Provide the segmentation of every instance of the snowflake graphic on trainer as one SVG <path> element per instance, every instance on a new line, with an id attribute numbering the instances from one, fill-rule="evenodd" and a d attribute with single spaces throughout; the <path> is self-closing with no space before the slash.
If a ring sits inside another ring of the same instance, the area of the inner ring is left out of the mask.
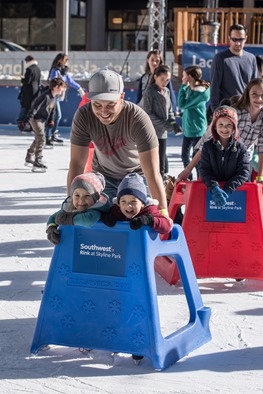
<path id="1" fill-rule="evenodd" d="M 121 304 L 116 300 L 115 300 L 109 303 L 109 309 L 112 313 L 116 314 L 120 312 L 121 312 Z"/>
<path id="2" fill-rule="evenodd" d="M 61 276 L 68 277 L 70 273 L 70 269 L 68 265 L 63 264 L 59 267 L 58 271 Z"/>
<path id="3" fill-rule="evenodd" d="M 56 295 L 57 296 L 51 297 L 50 302 L 51 307 L 54 309 L 60 309 L 62 306 L 62 298 L 60 298 L 60 297 Z"/>
<path id="4" fill-rule="evenodd" d="M 145 311 L 142 306 L 135 306 L 132 311 L 132 313 L 137 319 L 141 320 L 145 315 Z"/>
<path id="5" fill-rule="evenodd" d="M 95 305 L 92 300 L 87 300 L 89 301 L 85 301 L 83 305 L 83 307 L 84 311 L 90 313 L 94 312 L 95 308 Z"/>
<path id="6" fill-rule="evenodd" d="M 74 318 L 73 320 L 72 316 L 68 315 L 65 315 L 62 320 L 61 322 L 62 322 L 63 327 L 67 328 L 71 328 L 72 327 L 74 323 Z"/>
<path id="7" fill-rule="evenodd" d="M 145 342 L 145 337 L 143 333 L 139 332 L 133 335 L 131 339 L 133 343 L 137 346 L 143 345 Z"/>
<path id="8" fill-rule="evenodd" d="M 136 276 L 140 275 L 141 274 L 141 270 L 140 265 L 139 265 L 135 263 L 134 263 L 129 267 L 128 271 L 129 271 L 131 275 Z"/>
<path id="9" fill-rule="evenodd" d="M 115 329 L 108 327 L 103 331 L 103 335 L 106 339 L 111 340 L 115 338 L 116 336 L 117 338 L 117 331 Z"/>

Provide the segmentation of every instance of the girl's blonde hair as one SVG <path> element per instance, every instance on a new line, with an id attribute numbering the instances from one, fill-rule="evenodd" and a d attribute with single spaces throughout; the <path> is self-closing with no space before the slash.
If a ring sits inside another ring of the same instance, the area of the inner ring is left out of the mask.
<path id="1" fill-rule="evenodd" d="M 190 76 L 197 82 L 199 86 L 203 86 L 207 88 L 210 86 L 210 83 L 202 79 L 202 69 L 198 66 L 193 65 L 185 68 L 184 71 L 186 74 Z"/>

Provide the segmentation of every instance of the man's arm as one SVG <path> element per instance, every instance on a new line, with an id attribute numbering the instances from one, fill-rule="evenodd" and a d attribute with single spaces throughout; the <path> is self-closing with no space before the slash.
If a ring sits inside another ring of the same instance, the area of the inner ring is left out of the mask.
<path id="1" fill-rule="evenodd" d="M 70 151 L 70 161 L 68 174 L 67 179 L 67 189 L 68 195 L 69 195 L 71 183 L 75 176 L 76 176 L 83 173 L 85 168 L 86 163 L 88 158 L 89 151 L 89 147 L 85 146 L 82 146 L 71 144 Z"/>
<path id="2" fill-rule="evenodd" d="M 150 150 L 140 153 L 139 154 L 140 163 L 144 174 L 146 177 L 149 188 L 153 198 L 157 199 L 159 202 L 159 209 L 167 209 L 167 202 L 162 178 L 160 173 L 159 166 L 159 148 L 157 147 Z"/>

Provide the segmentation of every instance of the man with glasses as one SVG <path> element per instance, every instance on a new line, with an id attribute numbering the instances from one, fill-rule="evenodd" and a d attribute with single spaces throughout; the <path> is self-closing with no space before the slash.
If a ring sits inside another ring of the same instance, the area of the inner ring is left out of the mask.
<path id="1" fill-rule="evenodd" d="M 238 24 L 230 25 L 229 32 L 229 47 L 227 50 L 217 53 L 214 57 L 211 66 L 211 97 L 210 102 L 211 110 L 214 111 L 219 105 L 222 99 L 227 99 L 233 96 L 241 96 L 247 84 L 250 80 L 258 77 L 258 70 L 256 58 L 253 54 L 244 50 L 244 47 L 247 40 L 247 29 L 242 25 Z"/>

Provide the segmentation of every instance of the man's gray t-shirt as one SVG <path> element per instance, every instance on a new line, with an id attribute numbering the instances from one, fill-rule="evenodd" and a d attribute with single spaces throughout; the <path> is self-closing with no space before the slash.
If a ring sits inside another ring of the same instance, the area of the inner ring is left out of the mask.
<path id="1" fill-rule="evenodd" d="M 127 173 L 134 172 L 142 173 L 138 154 L 152 149 L 158 146 L 158 141 L 155 130 L 149 117 L 142 109 L 133 103 L 124 100 L 122 109 L 117 119 L 113 124 L 107 125 L 103 125 L 100 121 L 94 114 L 90 103 L 83 106 L 78 109 L 73 119 L 71 134 L 70 139 L 72 144 L 82 146 L 88 146 L 92 140 L 95 147 L 92 166 L 93 170 L 101 172 L 105 176 L 111 177 L 115 179 L 122 179 Z"/>

